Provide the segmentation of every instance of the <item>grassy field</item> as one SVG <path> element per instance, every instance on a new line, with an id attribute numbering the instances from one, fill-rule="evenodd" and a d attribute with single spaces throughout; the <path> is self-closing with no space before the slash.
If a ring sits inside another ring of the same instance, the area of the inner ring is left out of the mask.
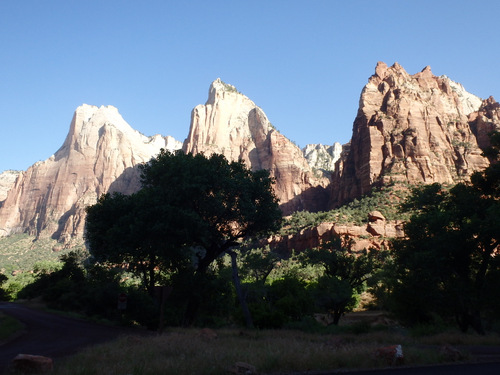
<path id="1" fill-rule="evenodd" d="M 144 375 L 163 374 L 187 375 L 192 374 L 202 375 L 231 373 L 236 363 L 242 362 L 253 366 L 258 374 L 284 374 L 297 372 L 377 368 L 395 365 L 377 354 L 378 349 L 393 345 L 402 345 L 404 358 L 403 362 L 397 365 L 420 365 L 450 362 L 458 358 L 449 358 L 449 353 L 444 353 L 440 348 L 446 345 L 500 345 L 500 338 L 496 335 L 479 336 L 472 334 L 465 335 L 461 333 L 452 331 L 422 338 L 417 338 L 402 330 L 386 329 L 370 329 L 364 333 L 348 333 L 356 330 L 344 328 L 344 332 L 325 334 L 314 334 L 291 330 L 275 330 L 253 331 L 226 329 L 205 331 L 198 329 L 172 329 L 154 337 L 126 336 L 114 342 L 86 349 L 75 356 L 64 359 L 57 363 L 54 373 L 59 375 L 124 374 Z M 464 351 L 459 361 L 471 360 L 469 355 Z"/>

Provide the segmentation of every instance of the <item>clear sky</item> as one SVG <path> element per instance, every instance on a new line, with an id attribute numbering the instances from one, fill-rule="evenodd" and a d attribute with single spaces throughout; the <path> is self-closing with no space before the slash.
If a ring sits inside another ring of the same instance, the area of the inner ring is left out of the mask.
<path id="1" fill-rule="evenodd" d="M 24 170 L 37 161 L 47 159 L 61 146 L 68 132 L 74 110 L 83 103 L 116 106 L 129 125 L 146 135 L 171 135 L 182 142 L 188 136 L 191 108 L 206 101 L 210 83 L 217 78 L 234 85 L 263 109 L 275 127 L 301 147 L 309 143 L 330 144 L 349 141 L 361 91 L 379 60 L 391 65 L 397 60 L 411 75 L 430 65 L 435 75 L 445 74 L 464 85 L 468 91 L 483 98 L 492 95 L 500 100 L 500 51 L 499 47 L 500 1 L 438 0 L 342 0 L 252 0 L 199 0 L 96 1 L 48 0 L 0 0 L 0 172 L 7 169 Z"/>

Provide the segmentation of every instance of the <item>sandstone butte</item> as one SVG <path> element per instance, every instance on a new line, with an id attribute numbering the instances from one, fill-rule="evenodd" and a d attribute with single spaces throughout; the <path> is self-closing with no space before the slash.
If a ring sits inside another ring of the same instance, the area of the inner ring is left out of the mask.
<path id="1" fill-rule="evenodd" d="M 500 128 L 500 106 L 492 97 L 484 100 L 466 92 L 461 85 L 444 76 L 436 77 L 427 66 L 421 73 L 410 75 L 397 63 L 390 67 L 379 62 L 374 73 L 362 91 L 358 113 L 353 125 L 353 133 L 350 144 L 330 149 L 313 145 L 301 150 L 273 127 L 262 110 L 232 86 L 217 79 L 211 84 L 207 103 L 193 108 L 188 136 L 183 144 L 170 137 L 157 136 L 147 137 L 132 129 L 114 107 L 81 106 L 75 112 L 68 135 L 62 147 L 49 159 L 35 164 L 26 171 L 0 174 L 0 236 L 23 232 L 39 237 L 49 236 L 68 246 L 83 238 L 85 207 L 94 203 L 102 193 L 117 191 L 128 194 L 139 189 L 138 164 L 146 162 L 163 148 L 174 150 L 182 147 L 185 152 L 222 153 L 230 160 L 242 159 L 252 170 L 267 168 L 276 180 L 275 190 L 285 215 L 297 210 L 326 210 L 367 193 L 375 186 L 397 181 L 410 183 L 455 182 L 468 179 L 473 172 L 485 168 L 489 161 L 481 156 L 482 149 L 488 146 L 488 132 Z M 381 238 L 402 235 L 400 223 L 389 223 L 374 213 L 365 227 L 343 226 L 333 223 L 326 223 L 292 237 L 269 239 L 278 246 L 277 242 L 287 243 L 287 249 L 313 246 L 324 237 L 334 233 L 362 237 L 372 236 Z M 330 177 L 317 167 L 333 171 Z M 310 166 L 303 154 L 309 154 L 308 159 L 315 168 Z M 331 160 L 337 160 L 333 168 Z"/>

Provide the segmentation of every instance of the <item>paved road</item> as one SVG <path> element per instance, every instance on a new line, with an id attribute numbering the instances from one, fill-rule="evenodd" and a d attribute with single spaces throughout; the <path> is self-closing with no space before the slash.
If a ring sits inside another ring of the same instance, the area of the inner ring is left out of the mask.
<path id="1" fill-rule="evenodd" d="M 93 345 L 114 339 L 124 334 L 139 333 L 152 334 L 128 328 L 105 326 L 81 320 L 69 318 L 41 311 L 28 308 L 22 305 L 0 302 L 0 311 L 17 318 L 26 325 L 26 332 L 15 339 L 0 346 L 0 374 L 4 373 L 9 362 L 19 353 L 42 355 L 57 358 L 73 354 L 85 347 Z M 500 375 L 500 362 L 494 363 L 484 363 L 440 366 L 430 366 L 415 368 L 400 368 L 349 372 L 350 375 L 468 375 Z M 485 360 L 499 358 L 500 348 L 494 347 L 477 347 L 470 352 L 479 358 Z M 330 374 L 346 373 L 344 370 Z M 321 375 L 328 375 L 328 372 L 321 372 Z"/>
<path id="2" fill-rule="evenodd" d="M 129 328 L 106 326 L 82 320 L 65 317 L 33 309 L 17 304 L 0 302 L 0 311 L 19 319 L 26 327 L 25 332 L 18 337 L 0 346 L 0 375 L 11 361 L 19 353 L 40 355 L 57 358 L 73 354 L 84 347 L 93 345 L 117 338 L 121 335 L 139 332 Z"/>
<path id="3" fill-rule="evenodd" d="M 496 375 L 500 374 L 500 363 L 477 363 L 475 364 L 441 365 L 439 366 L 429 366 L 409 368 L 394 368 L 377 370 L 357 371 L 346 373 L 346 375 Z M 324 375 L 337 375 L 340 373 L 332 373 L 330 374 L 321 374 Z"/>

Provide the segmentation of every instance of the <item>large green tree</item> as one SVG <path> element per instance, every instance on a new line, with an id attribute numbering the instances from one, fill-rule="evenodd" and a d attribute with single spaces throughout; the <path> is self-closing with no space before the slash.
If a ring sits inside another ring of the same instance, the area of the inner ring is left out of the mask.
<path id="1" fill-rule="evenodd" d="M 445 317 L 454 316 L 461 330 L 465 332 L 470 327 L 480 333 L 484 333 L 482 315 L 490 300 L 498 299 L 500 295 L 498 290 L 490 287 L 499 274 L 499 263 L 497 255 L 500 238 L 500 211 L 499 164 L 495 162 L 499 154 L 500 138 L 493 137 L 490 154 L 494 163 L 484 171 L 473 174 L 472 183 L 459 183 L 449 190 L 438 183 L 416 188 L 402 207 L 413 213 L 405 228 L 405 239 L 394 241 L 394 257 L 396 268 L 396 275 L 392 289 L 392 304 L 396 312 L 412 323 L 429 322 L 434 315 Z"/>
<path id="2" fill-rule="evenodd" d="M 272 189 L 273 181 L 266 170 L 251 171 L 241 162 L 230 162 L 222 155 L 214 154 L 210 156 L 187 154 L 180 151 L 173 153 L 163 150 L 157 156 L 141 167 L 142 190 L 130 196 L 118 194 L 102 196 L 97 204 L 88 209 L 86 238 L 91 253 L 99 262 L 122 263 L 128 265 L 141 276 L 145 285 L 150 291 L 169 272 L 192 272 L 193 285 L 201 285 L 211 264 L 223 254 L 232 250 L 244 239 L 278 229 L 281 221 L 281 212 Z M 197 313 L 198 301 L 194 292 L 186 311 L 186 323 L 192 323 Z"/>

